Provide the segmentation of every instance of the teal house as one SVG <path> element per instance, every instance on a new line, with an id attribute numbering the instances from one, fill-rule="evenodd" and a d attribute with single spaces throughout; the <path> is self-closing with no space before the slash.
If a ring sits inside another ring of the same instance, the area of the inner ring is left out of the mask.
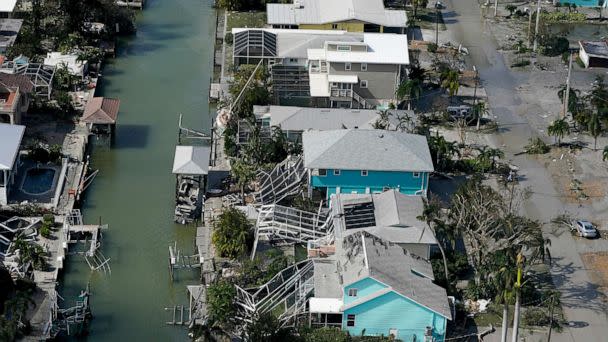
<path id="1" fill-rule="evenodd" d="M 304 164 L 308 171 L 309 196 L 315 188 L 324 193 L 328 200 L 332 194 L 344 193 L 349 194 L 360 194 L 379 193 L 393 188 L 404 194 L 427 196 L 429 175 L 434 169 L 426 138 L 424 136 L 395 131 L 364 129 L 341 129 L 322 131 L 305 131 L 302 136 L 304 155 Z"/>
<path id="2" fill-rule="evenodd" d="M 607 1 L 603 0 L 559 0 L 559 3 L 562 5 L 568 4 L 575 5 L 578 7 L 606 7 L 608 3 Z"/>
<path id="3" fill-rule="evenodd" d="M 323 259 L 314 260 L 314 296 L 309 301 L 310 322 L 312 326 L 337 326 L 355 336 L 390 336 L 403 341 L 416 341 L 437 342 L 445 340 L 447 321 L 452 319 L 452 311 L 445 289 L 433 283 L 434 278 L 432 268 L 428 261 L 412 254 L 395 244 L 390 243 L 366 232 L 359 232 L 336 241 L 335 254 Z"/>

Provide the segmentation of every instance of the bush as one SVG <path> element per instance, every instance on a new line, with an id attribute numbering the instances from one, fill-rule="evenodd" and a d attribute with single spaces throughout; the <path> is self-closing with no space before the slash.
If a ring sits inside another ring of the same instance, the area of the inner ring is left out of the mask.
<path id="1" fill-rule="evenodd" d="M 54 226 L 55 222 L 55 216 L 52 214 L 44 214 L 43 217 L 43 223 L 47 224 L 51 226 Z"/>
<path id="2" fill-rule="evenodd" d="M 251 225 L 248 221 L 244 213 L 234 208 L 228 208 L 219 216 L 219 220 L 215 222 L 212 240 L 220 256 L 235 259 L 245 254 L 249 250 L 248 246 L 250 241 Z"/>
<path id="3" fill-rule="evenodd" d="M 540 308 L 535 308 L 533 307 L 525 309 L 522 315 L 522 324 L 529 326 L 545 326 L 549 324 L 550 320 L 548 313 L 544 309 Z"/>
<path id="4" fill-rule="evenodd" d="M 584 22 L 586 19 L 586 15 L 583 13 L 577 13 L 571 12 L 573 13 L 563 12 L 541 12 L 541 18 L 545 23 L 550 22 Z"/>
<path id="5" fill-rule="evenodd" d="M 549 152 L 550 148 L 543 140 L 538 137 L 534 138 L 529 139 L 529 143 L 525 146 L 525 150 L 527 154 L 544 154 Z"/>
<path id="6" fill-rule="evenodd" d="M 437 44 L 433 43 L 431 43 L 427 45 L 427 51 L 432 53 L 436 53 L 438 48 Z"/>
<path id="7" fill-rule="evenodd" d="M 39 232 L 42 237 L 49 238 L 51 235 L 51 230 L 49 226 L 43 223 L 43 224 L 40 229 Z"/>
<path id="8" fill-rule="evenodd" d="M 224 40 L 226 44 L 231 45 L 233 42 L 233 34 L 231 32 L 227 32 L 229 33 L 226 33 Z"/>
<path id="9" fill-rule="evenodd" d="M 541 40 L 541 54 L 548 56 L 557 56 L 563 53 L 568 51 L 569 47 L 569 42 L 566 38 L 559 36 L 549 36 Z"/>
<path id="10" fill-rule="evenodd" d="M 222 280 L 208 287 L 207 292 L 207 300 L 209 317 L 213 322 L 224 323 L 228 322 L 233 317 L 236 310 L 232 299 L 236 296 L 236 290 L 233 284 L 225 280 Z"/>
<path id="11" fill-rule="evenodd" d="M 522 60 L 512 64 L 511 67 L 515 68 L 516 67 L 524 67 L 530 65 L 530 61 L 528 60 Z"/>
<path id="12" fill-rule="evenodd" d="M 30 151 L 29 156 L 30 159 L 36 162 L 43 163 L 43 164 L 49 162 L 50 159 L 49 152 L 45 149 L 41 147 L 35 147 Z"/>

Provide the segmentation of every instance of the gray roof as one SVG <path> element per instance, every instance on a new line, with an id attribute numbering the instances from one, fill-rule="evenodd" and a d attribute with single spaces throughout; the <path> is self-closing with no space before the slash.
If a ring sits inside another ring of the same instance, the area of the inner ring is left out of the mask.
<path id="1" fill-rule="evenodd" d="M 336 254 L 343 281 L 343 287 L 367 277 L 370 277 L 388 286 L 394 291 L 415 302 L 451 320 L 451 313 L 447 296 L 446 290 L 432 282 L 433 276 L 432 265 L 427 261 L 412 255 L 402 248 L 398 246 L 385 241 L 365 232 L 361 232 L 344 238 L 341 242 Z M 344 309 L 358 305 L 372 298 L 371 296 L 345 306 Z"/>
<path id="2" fill-rule="evenodd" d="M 0 124 L 0 170 L 12 170 L 25 130 L 25 126 L 4 124 Z"/>
<path id="3" fill-rule="evenodd" d="M 404 244 L 424 244 L 433 245 L 438 243 L 431 230 L 426 227 L 426 223 L 418 219 L 423 210 L 423 199 L 419 196 L 409 196 L 401 193 L 395 190 L 390 190 L 379 194 L 366 195 L 360 194 L 343 194 L 333 195 L 331 203 L 332 210 L 339 214 L 344 212 L 344 206 L 355 203 L 373 203 L 375 221 L 375 225 L 356 229 L 345 229 L 343 220 L 341 215 L 334 221 L 334 225 L 336 233 L 343 237 L 361 231 L 365 231 L 389 242 Z"/>
<path id="4" fill-rule="evenodd" d="M 342 290 L 340 285 L 338 272 L 337 269 L 337 263 L 335 260 L 327 259 L 316 259 L 314 262 L 314 279 L 315 297 L 320 298 L 342 298 Z"/>
<path id="5" fill-rule="evenodd" d="M 353 129 L 341 130 L 315 131 L 307 131 L 303 133 L 303 146 L 305 167 L 315 169 L 367 170 L 382 171 L 399 171 L 430 172 L 434 170 L 426 137 L 397 131 Z"/>
<path id="6" fill-rule="evenodd" d="M 578 41 L 583 50 L 589 55 L 595 57 L 608 58 L 608 44 L 604 41 Z"/>
<path id="7" fill-rule="evenodd" d="M 210 147 L 206 146 L 176 146 L 173 167 L 172 174 L 205 175 L 208 173 L 210 156 Z"/>
<path id="8" fill-rule="evenodd" d="M 351 109 L 329 108 L 294 107 L 292 106 L 254 106 L 253 110 L 254 114 L 258 117 L 270 116 L 270 126 L 280 126 L 283 131 L 327 130 L 351 128 L 358 128 L 371 129 L 373 124 L 379 117 L 379 111 L 372 109 Z M 390 110 L 391 114 L 389 117 L 392 127 L 398 124 L 397 117 L 408 114 L 412 118 L 414 114 L 413 111 L 397 110 Z"/>
<path id="9" fill-rule="evenodd" d="M 320 24 L 333 23 L 354 20 L 390 27 L 406 27 L 407 23 L 407 16 L 405 10 L 386 10 L 382 0 L 293 0 L 298 5 L 292 4 L 267 4 L 267 24 L 274 24 L 295 25 L 306 24 Z"/>
<path id="10" fill-rule="evenodd" d="M 12 46 L 17 38 L 21 29 L 23 21 L 22 19 L 7 19 L 3 18 L 5 19 L 0 19 L 0 49 L 5 49 Z"/>

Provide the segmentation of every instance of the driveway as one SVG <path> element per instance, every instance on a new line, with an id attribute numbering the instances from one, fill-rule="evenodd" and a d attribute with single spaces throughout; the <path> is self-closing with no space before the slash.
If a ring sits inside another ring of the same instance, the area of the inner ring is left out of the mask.
<path id="1" fill-rule="evenodd" d="M 528 216 L 546 223 L 566 210 L 573 214 L 588 217 L 591 213 L 589 208 L 564 203 L 559 192 L 555 189 L 551 176 L 544 167 L 535 160 L 525 155 L 515 156 L 514 154 L 522 151 L 529 138 L 538 135 L 532 118 L 525 114 L 541 112 L 538 103 L 524 102 L 518 94 L 517 89 L 522 83 L 521 75 L 514 76 L 506 65 L 502 56 L 498 50 L 485 21 L 481 17 L 477 0 L 447 0 L 446 24 L 452 40 L 468 48 L 470 65 L 475 65 L 479 71 L 494 115 L 498 117 L 500 132 L 490 138 L 492 143 L 503 148 L 507 158 L 520 167 L 522 178 L 521 186 L 531 188 L 532 195 L 526 202 L 523 209 Z M 608 319 L 605 305 L 601 293 L 595 284 L 591 282 L 579 253 L 584 251 L 608 248 L 605 244 L 594 241 L 574 240 L 570 233 L 554 234 L 548 223 L 544 230 L 546 236 L 552 240 L 550 250 L 554 260 L 551 269 L 554 282 L 562 295 L 563 308 L 567 320 L 576 323 L 576 327 L 564 328 L 562 333 L 553 335 L 552 341 L 608 341 Z M 498 332 L 485 340 L 492 340 L 500 337 Z"/>

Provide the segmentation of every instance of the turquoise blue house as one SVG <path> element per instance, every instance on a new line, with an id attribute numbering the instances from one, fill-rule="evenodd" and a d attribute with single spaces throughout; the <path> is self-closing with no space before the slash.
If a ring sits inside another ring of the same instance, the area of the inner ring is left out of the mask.
<path id="1" fill-rule="evenodd" d="M 334 193 L 353 193 L 357 194 L 378 193 L 392 188 L 404 194 L 427 196 L 429 175 L 434 169 L 427 142 L 424 136 L 395 131 L 364 129 L 343 129 L 323 131 L 307 131 L 303 133 L 304 164 L 308 171 L 309 195 L 313 189 L 318 189 L 325 193 L 327 200 Z"/>
<path id="2" fill-rule="evenodd" d="M 605 7 L 608 3 L 604 0 L 559 0 L 559 3 L 563 5 L 567 4 L 567 3 L 575 5 L 578 7 Z"/>
<path id="3" fill-rule="evenodd" d="M 433 274 L 431 265 L 427 260 L 414 256 L 402 248 L 366 232 L 360 232 L 336 241 L 336 253 L 324 259 L 315 260 L 314 289 L 314 297 L 309 300 L 309 310 L 311 314 L 311 325 L 316 326 L 330 325 L 337 326 L 355 336 L 392 336 L 403 341 L 419 341 L 437 342 L 445 340 L 447 321 L 452 319 L 452 313 L 445 289 L 433 283 Z"/>

